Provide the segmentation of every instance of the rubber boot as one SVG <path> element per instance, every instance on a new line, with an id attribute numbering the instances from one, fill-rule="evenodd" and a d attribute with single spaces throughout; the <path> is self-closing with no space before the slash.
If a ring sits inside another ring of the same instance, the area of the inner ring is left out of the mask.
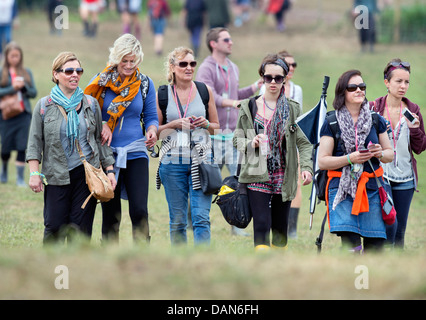
<path id="1" fill-rule="evenodd" d="M 17 186 L 22 187 L 26 187 L 25 178 L 24 180 L 24 175 L 25 165 L 16 165 L 17 173 L 17 180 L 16 182 Z"/>
<path id="2" fill-rule="evenodd" d="M 90 32 L 90 37 L 96 37 L 97 33 L 98 25 L 96 22 L 92 24 Z"/>
<path id="3" fill-rule="evenodd" d="M 266 252 L 270 250 L 270 247 L 266 245 L 256 245 L 255 247 L 255 251 L 258 252 Z"/>
<path id="4" fill-rule="evenodd" d="M 90 31 L 89 22 L 87 21 L 83 21 L 83 27 L 84 27 L 83 31 L 83 35 L 87 37 L 90 36 Z"/>
<path id="5" fill-rule="evenodd" d="M 289 212 L 288 227 L 288 236 L 293 239 L 297 238 L 297 225 L 299 210 L 299 208 L 295 208 L 291 207 Z"/>
<path id="6" fill-rule="evenodd" d="M 0 178 L 1 183 L 7 183 L 8 179 L 7 164 L 8 164 L 7 161 L 3 161 L 2 164 L 2 170 Z"/>

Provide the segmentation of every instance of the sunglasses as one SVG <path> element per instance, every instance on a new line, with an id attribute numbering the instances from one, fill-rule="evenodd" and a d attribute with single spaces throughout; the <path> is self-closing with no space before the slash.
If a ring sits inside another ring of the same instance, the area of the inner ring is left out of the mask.
<path id="1" fill-rule="evenodd" d="M 160 153 L 159 147 L 158 145 L 154 145 L 156 146 L 149 147 L 146 149 L 150 152 L 150 156 L 153 158 L 158 158 L 159 156 L 159 151 Z M 157 147 L 157 150 L 155 150 L 155 147 Z"/>
<path id="2" fill-rule="evenodd" d="M 288 65 L 293 67 L 294 68 L 298 67 L 297 66 L 297 62 L 293 62 L 295 63 L 288 63 Z"/>
<path id="3" fill-rule="evenodd" d="M 361 91 L 365 91 L 366 89 L 366 85 L 365 83 L 361 83 L 357 85 L 355 84 L 348 84 L 346 88 L 347 91 L 350 92 L 355 92 L 357 89 L 358 87 Z"/>
<path id="4" fill-rule="evenodd" d="M 393 61 L 395 62 L 391 62 L 386 70 L 386 72 L 384 72 L 384 78 L 387 79 L 392 71 L 396 69 L 401 67 L 410 72 L 410 63 L 406 62 L 399 62 Z"/>
<path id="5" fill-rule="evenodd" d="M 195 68 L 197 64 L 197 61 L 193 61 L 189 62 L 185 61 L 182 61 L 177 64 L 180 68 L 187 68 L 189 64 L 191 66 L 189 67 Z"/>
<path id="6" fill-rule="evenodd" d="M 228 43 L 232 41 L 232 39 L 230 38 L 225 38 L 221 40 L 225 41 L 224 42 Z"/>
<path id="7" fill-rule="evenodd" d="M 408 71 L 410 68 L 410 63 L 408 62 L 391 62 L 389 66 L 390 67 L 403 67 L 407 69 Z"/>
<path id="8" fill-rule="evenodd" d="M 80 76 L 82 75 L 84 71 L 83 68 L 67 68 L 65 69 L 58 69 L 57 72 L 62 72 L 66 74 L 64 75 L 71 76 L 74 72 L 74 71 Z"/>
<path id="9" fill-rule="evenodd" d="M 281 75 L 278 75 L 274 77 L 271 76 L 273 75 L 264 75 L 263 78 L 265 83 L 271 83 L 274 79 L 276 84 L 280 84 L 284 82 L 285 77 Z"/>

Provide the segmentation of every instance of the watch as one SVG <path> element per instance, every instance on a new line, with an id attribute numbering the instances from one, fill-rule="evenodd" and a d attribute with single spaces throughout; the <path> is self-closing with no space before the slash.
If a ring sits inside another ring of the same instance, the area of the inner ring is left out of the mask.
<path id="1" fill-rule="evenodd" d="M 106 170 L 106 174 L 112 173 L 115 174 L 114 170 Z"/>
<path id="2" fill-rule="evenodd" d="M 381 157 L 380 155 L 379 160 L 381 160 L 384 156 L 384 151 L 382 151 L 381 153 Z"/>

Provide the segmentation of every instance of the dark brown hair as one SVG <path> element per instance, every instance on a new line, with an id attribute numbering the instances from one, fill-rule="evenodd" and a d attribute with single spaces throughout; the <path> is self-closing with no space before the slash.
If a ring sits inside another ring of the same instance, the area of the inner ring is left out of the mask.
<path id="1" fill-rule="evenodd" d="M 349 82 L 352 77 L 357 76 L 362 76 L 361 72 L 358 70 L 349 70 L 342 74 L 338 80 L 336 84 L 335 91 L 335 97 L 333 103 L 333 108 L 337 110 L 341 108 L 341 107 L 345 105 L 345 99 L 346 89 Z"/>
<path id="2" fill-rule="evenodd" d="M 289 69 L 289 67 L 287 63 L 283 58 L 283 57 L 277 54 L 268 54 L 262 61 L 262 62 L 258 70 L 259 75 L 262 77 L 264 76 L 265 68 L 266 65 L 271 64 L 275 64 L 283 68 L 284 73 L 284 77 L 286 77 L 288 73 Z"/>
<path id="3" fill-rule="evenodd" d="M 4 87 L 8 85 L 9 81 L 9 72 L 10 66 L 8 60 L 8 55 L 12 50 L 16 50 L 20 51 L 21 59 L 16 68 L 16 72 L 18 76 L 22 76 L 27 84 L 31 85 L 31 78 L 30 76 L 23 66 L 23 52 L 21 47 L 15 42 L 11 42 L 6 45 L 4 52 L 4 62 L 1 76 L 0 85 L 0 86 Z"/>
<path id="4" fill-rule="evenodd" d="M 384 70 L 384 79 L 388 80 L 389 81 L 392 77 L 393 71 L 396 69 L 402 69 L 408 71 L 410 74 L 411 70 L 411 69 L 409 65 L 406 67 L 402 65 L 401 63 L 405 64 L 407 62 L 401 62 L 403 61 L 399 58 L 395 58 L 388 62 Z M 394 63 L 400 64 L 398 67 L 393 67 L 392 64 L 396 64 Z M 389 69 L 394 68 L 391 70 Z"/>

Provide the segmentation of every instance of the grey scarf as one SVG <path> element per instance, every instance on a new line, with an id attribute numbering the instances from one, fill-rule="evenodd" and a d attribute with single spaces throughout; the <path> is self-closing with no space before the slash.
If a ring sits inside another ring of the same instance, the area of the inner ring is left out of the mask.
<path id="1" fill-rule="evenodd" d="M 341 131 L 341 135 L 344 145 L 347 154 L 356 151 L 355 138 L 357 146 L 363 148 L 366 139 L 372 127 L 372 119 L 370 111 L 368 107 L 368 102 L 365 102 L 361 107 L 359 116 L 356 124 L 353 123 L 353 119 L 345 105 L 340 109 L 335 111 L 337 119 Z M 342 176 L 341 176 L 337 193 L 333 203 L 333 211 L 339 203 L 345 199 L 347 195 L 350 195 L 354 200 L 356 195 L 358 181 L 363 171 L 363 165 L 361 165 L 361 169 L 357 172 L 351 172 L 351 165 L 347 165 L 342 168 Z M 355 128 L 357 128 L 357 138 L 355 134 Z"/>

